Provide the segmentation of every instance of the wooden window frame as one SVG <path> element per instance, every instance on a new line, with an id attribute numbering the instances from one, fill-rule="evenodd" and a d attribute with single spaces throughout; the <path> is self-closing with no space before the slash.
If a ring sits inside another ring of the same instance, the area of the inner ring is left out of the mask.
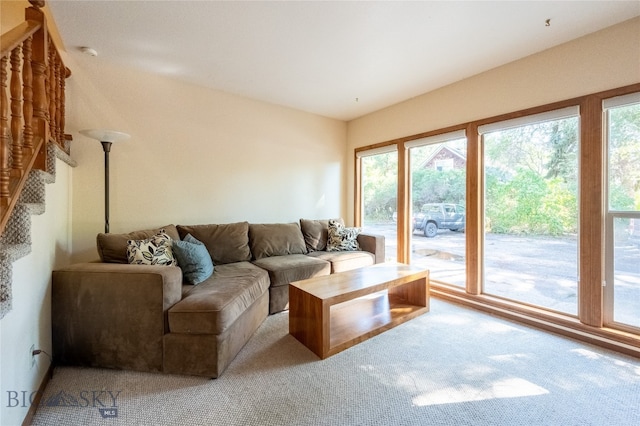
<path id="1" fill-rule="evenodd" d="M 511 319 L 516 321 L 621 352 L 633 356 L 640 357 L 640 332 L 626 328 L 616 329 L 604 326 L 604 297 L 602 284 L 605 277 L 605 167 L 604 163 L 606 144 L 603 125 L 603 99 L 640 91 L 640 82 L 631 85 L 548 104 L 384 142 L 355 149 L 355 180 L 354 221 L 357 226 L 361 226 L 361 165 L 358 152 L 396 144 L 398 153 L 397 261 L 408 263 L 410 259 L 410 227 L 411 179 L 409 165 L 409 152 L 404 143 L 427 137 L 464 129 L 467 137 L 466 215 L 466 258 L 467 270 L 466 289 L 434 281 L 431 282 L 431 295 Z M 539 307 L 502 299 L 482 293 L 483 225 L 483 156 L 481 138 L 478 133 L 478 126 L 578 105 L 580 109 L 579 190 L 579 252 L 578 315 L 564 314 Z"/>

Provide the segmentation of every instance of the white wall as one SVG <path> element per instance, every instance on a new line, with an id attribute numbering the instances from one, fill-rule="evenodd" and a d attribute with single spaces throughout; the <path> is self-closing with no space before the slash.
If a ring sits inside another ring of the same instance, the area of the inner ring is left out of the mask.
<path id="1" fill-rule="evenodd" d="M 46 185 L 46 212 L 42 215 L 32 216 L 32 253 L 13 263 L 13 309 L 0 320 L 0 393 L 0 425 L 5 426 L 21 424 L 29 409 L 28 403 L 23 405 L 23 391 L 27 398 L 38 389 L 50 364 L 50 360 L 46 354 L 37 355 L 35 367 L 31 367 L 31 359 L 29 352 L 31 345 L 52 354 L 51 333 L 51 270 L 69 263 L 71 248 L 71 198 L 70 194 L 72 170 L 66 163 L 56 159 L 56 183 Z"/>
<path id="2" fill-rule="evenodd" d="M 357 119 L 348 123 L 348 157 L 353 158 L 355 148 L 485 118 L 640 82 L 640 17 L 617 25 L 508 64 Z M 352 218 L 354 210 L 354 172 L 353 161 L 347 161 L 347 217 Z"/>
<path id="3" fill-rule="evenodd" d="M 296 221 L 302 218 L 322 218 L 343 216 L 346 202 L 344 187 L 345 171 L 346 123 L 181 82 L 171 78 L 109 66 L 92 57 L 71 53 L 65 55 L 65 64 L 74 71 L 67 83 L 67 132 L 73 134 L 72 156 L 78 163 L 73 182 L 73 262 L 97 259 L 95 244 L 96 233 L 103 232 L 104 156 L 100 143 L 79 134 L 79 130 L 87 128 L 109 128 L 129 133 L 132 139 L 113 145 L 110 157 L 110 227 L 112 233 L 125 232 L 173 223 L 180 224 L 225 223 L 245 220 L 256 223 Z"/>

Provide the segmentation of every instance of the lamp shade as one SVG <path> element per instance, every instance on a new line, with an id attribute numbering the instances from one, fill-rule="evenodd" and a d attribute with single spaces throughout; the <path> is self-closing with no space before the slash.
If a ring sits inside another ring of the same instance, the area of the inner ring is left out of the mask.
<path id="1" fill-rule="evenodd" d="M 86 129 L 84 130 L 80 130 L 80 133 L 90 138 L 97 140 L 101 142 L 114 142 L 119 140 L 128 139 L 130 135 L 122 132 L 110 130 L 102 129 Z"/>

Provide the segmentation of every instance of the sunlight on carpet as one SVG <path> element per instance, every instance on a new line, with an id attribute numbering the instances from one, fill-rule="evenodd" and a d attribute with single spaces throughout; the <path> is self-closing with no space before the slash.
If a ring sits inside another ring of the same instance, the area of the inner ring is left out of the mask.
<path id="1" fill-rule="evenodd" d="M 471 385 L 461 385 L 454 387 L 445 388 L 428 394 L 419 395 L 413 399 L 413 404 L 420 406 L 478 401 L 497 398 L 516 398 L 520 397 L 540 395 L 549 393 L 547 390 L 526 380 L 517 378 L 511 378 L 498 381 L 493 383 L 489 383 L 485 386 L 479 387 Z"/>

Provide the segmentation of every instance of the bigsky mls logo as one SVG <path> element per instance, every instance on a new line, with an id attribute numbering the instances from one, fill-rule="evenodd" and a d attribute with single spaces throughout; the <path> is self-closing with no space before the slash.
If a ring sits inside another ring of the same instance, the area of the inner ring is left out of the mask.
<path id="1" fill-rule="evenodd" d="M 113 418 L 118 416 L 118 412 L 117 399 L 121 391 L 92 390 L 92 391 L 85 390 L 81 391 L 76 394 L 61 390 L 47 399 L 41 402 L 41 406 L 56 407 L 97 408 L 103 418 Z M 33 392 L 29 394 L 25 391 L 20 392 L 14 391 L 7 391 L 7 407 L 16 407 L 20 406 L 25 407 L 32 404 L 38 392 Z"/>

